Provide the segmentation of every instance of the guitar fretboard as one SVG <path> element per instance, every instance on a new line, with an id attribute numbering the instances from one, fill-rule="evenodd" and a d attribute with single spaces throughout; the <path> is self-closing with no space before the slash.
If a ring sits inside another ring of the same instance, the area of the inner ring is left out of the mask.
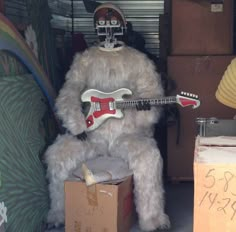
<path id="1" fill-rule="evenodd" d="M 144 103 L 144 102 L 148 102 L 151 106 L 160 105 L 162 105 L 176 103 L 176 97 L 174 96 L 169 96 L 171 97 L 166 97 L 158 99 L 146 99 L 132 100 L 116 101 L 116 108 L 121 109 L 132 108 L 136 107 L 139 102 Z"/>

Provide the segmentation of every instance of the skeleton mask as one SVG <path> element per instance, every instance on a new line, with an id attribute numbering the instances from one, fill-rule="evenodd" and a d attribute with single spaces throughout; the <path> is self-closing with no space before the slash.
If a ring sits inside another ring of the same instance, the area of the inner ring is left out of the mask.
<path id="1" fill-rule="evenodd" d="M 106 49 L 114 49 L 114 48 L 122 46 L 124 44 L 118 39 L 123 36 L 126 30 L 126 21 L 120 9 L 116 6 L 110 3 L 105 3 L 96 8 L 95 12 L 94 13 L 94 23 L 97 34 L 102 41 L 100 45 Z"/>

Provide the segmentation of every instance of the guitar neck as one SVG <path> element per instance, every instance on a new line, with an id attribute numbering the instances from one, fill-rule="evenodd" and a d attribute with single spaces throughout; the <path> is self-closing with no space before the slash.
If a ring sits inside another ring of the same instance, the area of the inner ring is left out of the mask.
<path id="1" fill-rule="evenodd" d="M 170 97 L 165 97 L 158 99 L 144 99 L 132 100 L 116 101 L 116 108 L 122 109 L 131 108 L 135 108 L 140 101 L 142 103 L 147 102 L 152 106 L 162 105 L 176 103 L 177 101 L 177 100 L 175 96 L 168 96 Z"/>

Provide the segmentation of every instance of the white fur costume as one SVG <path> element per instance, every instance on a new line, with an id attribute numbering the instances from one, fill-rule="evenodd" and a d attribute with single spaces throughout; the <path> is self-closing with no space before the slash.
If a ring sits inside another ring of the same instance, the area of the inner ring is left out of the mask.
<path id="1" fill-rule="evenodd" d="M 67 134 L 58 136 L 54 144 L 49 147 L 46 153 L 46 161 L 48 165 L 48 176 L 50 183 L 49 187 L 51 199 L 51 208 L 48 217 L 48 221 L 52 223 L 64 223 L 64 181 L 72 170 L 78 166 L 81 162 L 95 157 L 100 154 L 111 156 L 120 157 L 126 161 L 134 174 L 134 185 L 135 203 L 139 218 L 139 222 L 141 229 L 148 231 L 158 228 L 165 228 L 169 227 L 169 218 L 164 212 L 164 195 L 162 179 L 162 159 L 159 150 L 153 137 L 153 124 L 156 123 L 160 115 L 160 109 L 154 107 L 149 111 L 137 111 L 134 109 L 125 110 L 125 116 L 122 120 L 114 119 L 108 119 L 104 124 L 94 131 L 88 132 L 88 137 L 86 141 L 81 141 L 73 136 L 81 133 L 86 130 L 85 118 L 81 111 L 81 103 L 80 98 L 81 94 L 84 90 L 93 88 L 105 92 L 111 92 L 123 87 L 128 88 L 132 91 L 134 98 L 155 98 L 163 95 L 163 90 L 161 84 L 159 75 L 155 72 L 155 68 L 152 62 L 143 54 L 129 47 L 124 47 L 116 51 L 103 51 L 98 47 L 92 47 L 86 51 L 81 55 L 76 56 L 70 69 L 66 76 L 66 82 L 61 90 L 56 102 L 59 117 L 63 120 L 64 125 L 73 135 Z"/>

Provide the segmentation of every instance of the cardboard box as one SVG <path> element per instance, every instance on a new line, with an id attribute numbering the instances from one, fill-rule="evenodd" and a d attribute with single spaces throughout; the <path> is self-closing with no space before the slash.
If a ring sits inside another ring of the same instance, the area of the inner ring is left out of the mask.
<path id="1" fill-rule="evenodd" d="M 236 137 L 221 137 L 197 137 L 195 148 L 194 171 L 194 232 L 236 232 Z"/>
<path id="2" fill-rule="evenodd" d="M 66 232 L 129 232 L 133 223 L 133 186 L 132 175 L 121 182 L 114 184 L 98 184 L 88 187 L 82 182 L 73 179 L 65 181 L 65 220 Z"/>
<path id="3" fill-rule="evenodd" d="M 234 0 L 224 0 L 222 4 L 215 4 L 221 7 L 216 9 L 211 1 L 175 0 L 171 0 L 172 5 L 171 34 L 171 55 L 228 55 L 233 54 L 233 18 L 234 6 L 233 8 Z"/>
<path id="4" fill-rule="evenodd" d="M 168 157 L 168 175 L 171 179 L 184 180 L 193 180 L 193 170 L 192 166 L 193 162 L 193 152 L 195 144 L 195 138 L 197 134 L 197 125 L 195 121 L 198 117 L 208 118 L 209 117 L 215 117 L 221 119 L 232 119 L 235 114 L 235 110 L 220 103 L 215 97 L 215 93 L 222 77 L 227 67 L 235 56 L 168 56 L 168 76 L 176 82 L 176 87 L 175 91 L 171 92 L 170 95 L 174 95 L 178 94 L 182 91 L 193 93 L 198 95 L 201 101 L 201 106 L 194 110 L 190 107 L 183 108 L 177 105 L 180 115 L 180 128 L 178 128 L 177 124 L 168 127 L 167 151 Z M 180 136 L 178 145 L 176 142 L 178 131 Z"/>

